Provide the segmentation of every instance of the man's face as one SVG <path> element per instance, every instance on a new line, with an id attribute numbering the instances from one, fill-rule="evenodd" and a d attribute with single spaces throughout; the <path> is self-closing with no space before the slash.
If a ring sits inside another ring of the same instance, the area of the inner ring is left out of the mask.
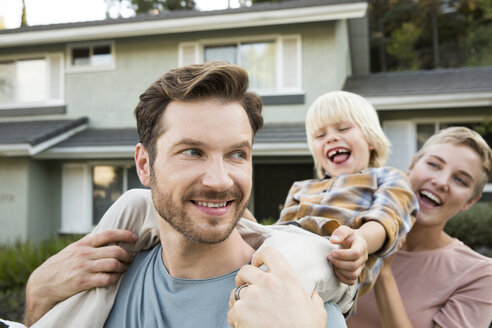
<path id="1" fill-rule="evenodd" d="M 189 240 L 201 243 L 217 243 L 226 239 L 233 230 L 247 205 L 252 185 L 252 130 L 245 110 L 237 103 L 225 103 L 215 100 L 187 102 L 173 101 L 168 105 L 162 119 L 166 131 L 156 141 L 156 158 L 150 170 L 150 183 L 153 201 L 158 212 L 173 228 Z"/>

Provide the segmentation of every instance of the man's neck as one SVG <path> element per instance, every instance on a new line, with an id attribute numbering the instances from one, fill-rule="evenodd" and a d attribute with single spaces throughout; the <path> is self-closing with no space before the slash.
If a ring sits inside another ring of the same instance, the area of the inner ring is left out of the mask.
<path id="1" fill-rule="evenodd" d="M 225 241 L 215 244 L 202 244 L 190 241 L 163 222 L 164 226 L 160 226 L 160 237 L 162 245 L 162 259 L 164 264 L 170 275 L 177 278 L 194 279 L 206 279 L 222 275 L 233 271 L 250 262 L 254 251 L 242 238 L 236 228 Z"/>

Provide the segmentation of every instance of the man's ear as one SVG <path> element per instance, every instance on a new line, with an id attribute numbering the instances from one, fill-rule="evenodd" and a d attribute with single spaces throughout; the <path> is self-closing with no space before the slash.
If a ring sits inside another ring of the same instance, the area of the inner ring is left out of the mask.
<path id="1" fill-rule="evenodd" d="M 465 211 L 472 207 L 477 201 L 481 198 L 482 194 L 480 194 L 474 198 L 469 200 L 460 210 L 461 211 Z"/>
<path id="2" fill-rule="evenodd" d="M 144 186 L 149 187 L 150 185 L 150 167 L 151 163 L 150 162 L 148 153 L 143 144 L 139 143 L 136 146 L 135 155 L 134 155 L 136 166 L 137 173 L 139 177 L 140 181 Z"/>

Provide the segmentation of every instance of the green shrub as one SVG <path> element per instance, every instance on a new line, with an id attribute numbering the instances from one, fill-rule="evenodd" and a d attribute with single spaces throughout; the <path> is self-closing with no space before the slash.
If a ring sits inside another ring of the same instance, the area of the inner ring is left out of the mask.
<path id="1" fill-rule="evenodd" d="M 42 263 L 52 255 L 58 252 L 67 245 L 79 239 L 81 235 L 68 237 L 55 237 L 36 245 L 28 241 L 24 242 L 18 241 L 12 244 L 6 245 L 0 245 L 0 317 L 8 320 L 21 321 L 24 309 L 24 304 L 25 286 L 30 274 Z"/>
<path id="2" fill-rule="evenodd" d="M 449 220 L 444 229 L 448 234 L 459 239 L 472 248 L 488 256 L 492 256 L 492 204 L 488 203 L 476 203 L 473 207 L 466 211 L 459 213 Z"/>

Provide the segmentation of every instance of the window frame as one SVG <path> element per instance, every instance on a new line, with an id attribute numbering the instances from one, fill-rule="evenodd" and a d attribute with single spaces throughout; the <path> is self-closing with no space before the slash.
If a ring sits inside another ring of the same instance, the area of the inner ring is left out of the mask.
<path id="1" fill-rule="evenodd" d="M 94 191 L 93 178 L 93 168 L 96 166 L 114 166 L 123 168 L 123 188 L 122 193 L 128 191 L 128 171 L 131 167 L 135 166 L 135 162 L 130 160 L 119 160 L 115 161 L 99 161 L 77 162 L 67 162 L 62 165 L 62 185 L 61 224 L 60 233 L 86 233 L 95 228 L 93 214 L 93 195 Z M 77 194 L 77 198 L 80 203 L 77 212 L 82 213 L 79 217 L 70 213 L 69 207 L 70 197 L 67 193 L 72 186 L 67 185 L 69 177 L 65 175 L 65 171 L 72 168 L 79 169 L 79 175 L 75 177 L 81 184 L 78 189 L 83 191 Z M 73 220 L 83 220 L 77 226 L 85 227 L 83 231 L 79 230 L 75 231 L 71 228 L 77 225 L 73 223 Z"/>
<path id="2" fill-rule="evenodd" d="M 0 62 L 15 62 L 27 60 L 45 59 L 47 67 L 46 80 L 46 101 L 26 102 L 16 102 L 1 104 L 0 102 L 0 111 L 30 108 L 39 108 L 61 106 L 65 106 L 65 71 L 64 56 L 62 52 L 38 52 L 29 54 L 0 56 Z M 58 87 L 56 91 L 59 97 L 52 97 L 52 92 L 51 88 L 54 82 L 50 79 L 54 76 L 53 71 L 58 70 L 57 80 Z M 59 61 L 57 69 L 55 66 L 57 59 Z"/>
<path id="3" fill-rule="evenodd" d="M 92 72 L 111 71 L 116 70 L 116 57 L 115 44 L 114 40 L 104 40 L 106 41 L 83 42 L 71 43 L 67 44 L 66 49 L 66 59 L 67 57 L 66 72 L 69 73 L 81 73 Z M 91 62 L 87 65 L 72 65 L 72 50 L 75 48 L 89 48 L 89 60 L 91 60 L 93 56 L 94 48 L 100 46 L 106 46 L 106 45 L 110 47 L 110 52 L 112 60 L 111 63 L 104 65 L 93 65 Z"/>
<path id="4" fill-rule="evenodd" d="M 179 43 L 178 58 L 178 65 L 182 66 L 194 63 L 194 64 L 203 63 L 204 61 L 205 48 L 208 46 L 233 45 L 238 46 L 237 56 L 240 57 L 240 52 L 239 48 L 242 43 L 258 43 L 268 41 L 274 41 L 276 48 L 276 53 L 275 64 L 276 62 L 275 90 L 250 89 L 263 96 L 305 95 L 305 92 L 302 87 L 302 42 L 300 34 L 268 34 L 262 35 L 222 38 L 209 38 L 199 39 L 195 41 L 183 42 Z M 283 85 L 285 81 L 284 58 L 285 57 L 284 50 L 286 42 L 290 40 L 295 42 L 296 71 L 295 76 L 296 85 L 291 87 Z M 191 50 L 193 46 L 193 61 L 185 60 L 185 47 Z"/>

